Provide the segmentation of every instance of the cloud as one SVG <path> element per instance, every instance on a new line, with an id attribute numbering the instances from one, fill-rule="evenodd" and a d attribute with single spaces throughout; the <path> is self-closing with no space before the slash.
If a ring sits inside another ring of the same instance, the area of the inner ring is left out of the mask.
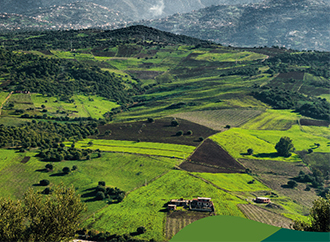
<path id="1" fill-rule="evenodd" d="M 156 5 L 152 6 L 149 10 L 152 14 L 154 18 L 155 17 L 163 14 L 163 11 L 165 7 L 164 1 L 163 0 L 159 0 L 161 1 Z"/>

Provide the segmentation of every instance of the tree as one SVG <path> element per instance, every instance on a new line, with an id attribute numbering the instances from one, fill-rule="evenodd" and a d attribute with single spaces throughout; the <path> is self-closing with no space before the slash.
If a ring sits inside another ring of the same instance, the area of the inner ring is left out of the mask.
<path id="1" fill-rule="evenodd" d="M 46 179 L 42 180 L 39 182 L 41 186 L 48 186 L 50 184 L 49 180 L 44 180 Z"/>
<path id="2" fill-rule="evenodd" d="M 70 168 L 69 167 L 65 167 L 62 169 L 63 173 L 67 174 L 70 173 Z"/>
<path id="3" fill-rule="evenodd" d="M 290 151 L 291 153 L 294 149 L 294 146 L 291 139 L 288 137 L 281 137 L 280 141 L 276 144 L 275 149 L 277 150 L 278 154 L 285 157 L 289 157 L 291 155 Z"/>
<path id="4" fill-rule="evenodd" d="M 293 228 L 296 230 L 306 231 L 323 232 L 330 232 L 330 194 L 327 194 L 325 199 L 321 197 L 319 198 L 313 202 L 313 206 L 310 211 L 310 223 L 308 223 L 301 221 L 294 221 Z"/>
<path id="5" fill-rule="evenodd" d="M 253 149 L 249 148 L 247 151 L 248 155 L 252 155 L 253 153 Z"/>
<path id="6" fill-rule="evenodd" d="M 13 201 L 3 198 L 0 199 L 0 235 L 1 241 L 69 241 L 74 235 L 79 226 L 80 217 L 82 212 L 86 210 L 86 205 L 81 202 L 80 195 L 76 194 L 73 186 L 69 187 L 65 187 L 62 183 L 61 185 L 55 186 L 52 193 L 46 197 L 43 195 L 30 189 L 26 192 L 22 201 Z"/>
<path id="7" fill-rule="evenodd" d="M 182 136 L 184 132 L 181 130 L 177 132 L 176 135 L 177 136 Z"/>

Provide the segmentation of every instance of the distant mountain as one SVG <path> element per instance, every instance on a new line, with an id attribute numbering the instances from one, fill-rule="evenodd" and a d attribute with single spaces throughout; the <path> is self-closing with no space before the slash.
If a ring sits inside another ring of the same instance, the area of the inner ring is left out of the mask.
<path id="1" fill-rule="evenodd" d="M 253 3 L 263 1 L 261 0 L 85 0 L 84 2 L 92 2 L 106 7 L 114 11 L 119 11 L 124 15 L 131 19 L 137 20 L 163 17 L 177 13 L 184 13 L 213 5 L 226 4 L 234 4 Z M 75 2 L 75 0 L 0 0 L 0 12 L 15 13 L 26 15 L 26 11 L 41 8 L 46 8 L 68 4 Z"/>
<path id="2" fill-rule="evenodd" d="M 283 46 L 295 49 L 303 49 L 330 50 L 329 21 L 330 6 L 329 1 L 313 0 L 270 0 L 257 4 L 228 6 L 222 5 L 209 7 L 188 13 L 184 14 L 175 14 L 169 17 L 155 20 L 146 20 L 138 23 L 159 29 L 179 34 L 183 34 L 203 39 L 215 41 L 226 45 L 251 47 L 256 46 Z"/>
<path id="3" fill-rule="evenodd" d="M 67 28 L 79 29 L 95 27 L 111 28 L 119 24 L 123 25 L 132 19 L 122 15 L 120 12 L 112 10 L 97 4 L 89 2 L 77 2 L 58 6 L 56 5 L 52 7 L 34 9 L 26 11 L 24 15 L 18 14 L 10 14 L 6 13 L 0 14 L 0 29 L 4 28 L 10 30 L 31 28 L 38 29 L 69 29 Z"/>

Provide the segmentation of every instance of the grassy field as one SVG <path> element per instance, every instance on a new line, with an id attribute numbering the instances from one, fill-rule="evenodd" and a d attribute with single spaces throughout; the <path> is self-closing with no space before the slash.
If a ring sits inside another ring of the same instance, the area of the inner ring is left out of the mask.
<path id="1" fill-rule="evenodd" d="M 280 140 L 281 137 L 286 136 L 290 137 L 293 141 L 294 146 L 297 151 L 306 150 L 310 148 L 314 148 L 316 152 L 329 152 L 328 144 L 329 140 L 325 138 L 309 133 L 303 132 L 298 125 L 294 125 L 292 128 L 286 131 L 270 130 L 247 130 L 239 128 L 234 128 L 222 133 L 216 134 L 210 138 L 215 141 L 228 151 L 232 156 L 236 158 L 259 159 L 273 160 L 292 161 L 298 161 L 302 160 L 295 154 L 290 157 L 286 158 L 278 156 L 275 147 L 276 143 Z M 254 149 L 254 154 L 251 156 L 246 155 L 247 149 L 250 148 Z M 316 148 L 314 143 L 319 143 L 320 147 Z"/>
<path id="2" fill-rule="evenodd" d="M 37 190 L 43 190 L 45 187 L 36 186 L 40 180 L 45 179 L 49 180 L 53 184 L 58 184 L 62 182 L 66 185 L 73 184 L 78 193 L 82 195 L 82 200 L 86 202 L 88 206 L 88 212 L 84 215 L 85 217 L 103 207 L 107 204 L 106 201 L 97 201 L 93 200 L 95 195 L 90 189 L 97 186 L 99 180 L 105 181 L 107 186 L 118 187 L 126 192 L 133 190 L 160 175 L 168 171 L 181 162 L 175 159 L 160 157 L 151 157 L 126 154 L 103 153 L 101 158 L 94 158 L 90 160 L 80 161 L 73 161 L 53 162 L 54 169 L 50 173 L 43 170 L 46 164 L 52 162 L 42 162 L 36 157 L 34 152 L 18 153 L 13 150 L 8 150 L 0 149 L 1 156 L 0 161 L 0 181 L 3 185 L 0 189 L 0 197 L 22 198 L 23 194 L 29 187 L 33 187 Z M 79 168 L 67 175 L 62 175 L 62 168 L 67 167 L 72 168 L 73 164 Z M 31 156 L 30 160 L 26 164 L 21 163 L 22 159 L 26 156 Z"/>
<path id="3" fill-rule="evenodd" d="M 221 54 L 217 53 L 208 53 L 202 54 L 195 58 L 197 59 L 195 60 L 217 61 L 222 62 L 235 62 L 259 60 L 265 59 L 267 57 L 264 55 L 252 52 L 242 51 L 244 52 L 238 52 L 234 51 L 231 53 L 225 53 Z"/>
<path id="4" fill-rule="evenodd" d="M 118 104 L 110 101 L 98 96 L 92 95 L 88 96 L 80 95 L 73 95 L 72 99 L 76 101 L 73 103 L 71 103 L 60 101 L 55 97 L 46 97 L 42 95 L 38 94 L 32 94 L 31 97 L 35 107 L 41 107 L 41 105 L 45 105 L 46 109 L 47 109 L 49 114 L 56 116 L 63 114 L 63 111 L 65 115 L 67 114 L 71 117 L 82 117 L 103 118 L 103 114 L 111 110 L 111 109 L 119 106 Z"/>
<path id="5" fill-rule="evenodd" d="M 127 196 L 124 201 L 118 204 L 112 204 L 98 212 L 94 218 L 90 218 L 85 224 L 100 230 L 109 231 L 110 233 L 123 234 L 135 232 L 137 227 L 142 226 L 146 227 L 146 233 L 137 237 L 140 238 L 149 239 L 153 238 L 159 241 L 164 241 L 164 230 L 166 213 L 163 206 L 170 200 L 180 198 L 190 199 L 202 196 L 211 197 L 215 207 L 216 213 L 220 215 L 228 215 L 244 217 L 237 207 L 236 204 L 245 204 L 246 202 L 215 188 L 211 185 L 189 175 L 185 172 L 181 171 L 172 171 L 144 187 L 134 191 Z"/>
<path id="6" fill-rule="evenodd" d="M 261 183 L 257 180 L 252 184 L 247 183 L 255 179 L 253 177 L 247 174 L 234 174 L 218 173 L 214 174 L 208 173 L 192 173 L 207 180 L 211 182 L 219 187 L 224 189 L 228 191 L 236 192 L 241 191 L 251 191 L 266 190 L 270 190 L 268 187 Z"/>
<path id="7" fill-rule="evenodd" d="M 183 159 L 188 156 L 194 151 L 195 147 L 186 145 L 168 144 L 164 143 L 144 142 L 129 141 L 109 140 L 86 139 L 83 141 L 78 141 L 75 145 L 76 148 L 89 148 L 94 150 L 99 149 L 102 151 L 118 152 L 151 155 L 170 157 L 173 157 Z M 69 142 L 64 142 L 68 147 L 72 144 Z M 88 145 L 89 142 L 93 142 L 92 146 Z"/>
<path id="8" fill-rule="evenodd" d="M 289 110 L 272 110 L 270 109 L 266 111 L 266 112 L 255 118 L 250 120 L 240 127 L 244 129 L 259 130 L 286 130 L 291 129 L 292 125 L 297 124 L 297 120 L 301 117 L 297 114 Z"/>
<path id="9" fill-rule="evenodd" d="M 260 115 L 263 111 L 259 110 L 243 109 L 222 109 L 218 110 L 200 111 L 192 112 L 178 113 L 173 115 L 173 117 L 185 119 L 202 125 L 206 126 L 215 130 L 224 130 L 225 125 L 229 125 L 232 127 L 238 127 L 243 124 L 249 120 L 254 118 Z"/>

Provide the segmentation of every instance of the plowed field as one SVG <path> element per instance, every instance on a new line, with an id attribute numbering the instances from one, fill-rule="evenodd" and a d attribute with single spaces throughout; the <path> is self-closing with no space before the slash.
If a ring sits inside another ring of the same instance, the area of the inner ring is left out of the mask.
<path id="1" fill-rule="evenodd" d="M 130 123 L 116 123 L 110 124 L 103 126 L 98 127 L 100 134 L 97 138 L 100 139 L 123 140 L 136 141 L 139 139 L 142 142 L 157 142 L 162 143 L 181 144 L 197 146 L 201 143 L 198 140 L 201 136 L 205 138 L 216 133 L 217 132 L 207 127 L 185 120 L 177 119 L 179 126 L 175 127 L 170 125 L 173 118 L 164 118 L 162 119 L 157 119 L 154 123 L 150 123 L 146 121 L 142 121 Z M 184 135 L 177 137 L 176 133 L 181 130 L 184 132 Z M 111 130 L 111 135 L 103 135 L 107 130 Z M 189 129 L 194 133 L 191 136 L 186 134 Z"/>
<path id="2" fill-rule="evenodd" d="M 204 164 L 208 166 L 213 166 L 216 168 L 224 169 L 227 173 L 233 172 L 237 172 L 239 173 L 245 170 L 245 167 L 244 167 L 239 163 L 222 148 L 213 141 L 208 139 L 198 148 L 190 158 L 190 160 L 196 162 L 200 164 Z"/>
<path id="3" fill-rule="evenodd" d="M 292 220 L 289 219 L 275 213 L 271 212 L 267 210 L 251 204 L 241 204 L 237 205 L 241 210 L 247 217 L 248 218 L 255 221 L 279 227 L 290 229 L 290 224 L 293 224 Z"/>

